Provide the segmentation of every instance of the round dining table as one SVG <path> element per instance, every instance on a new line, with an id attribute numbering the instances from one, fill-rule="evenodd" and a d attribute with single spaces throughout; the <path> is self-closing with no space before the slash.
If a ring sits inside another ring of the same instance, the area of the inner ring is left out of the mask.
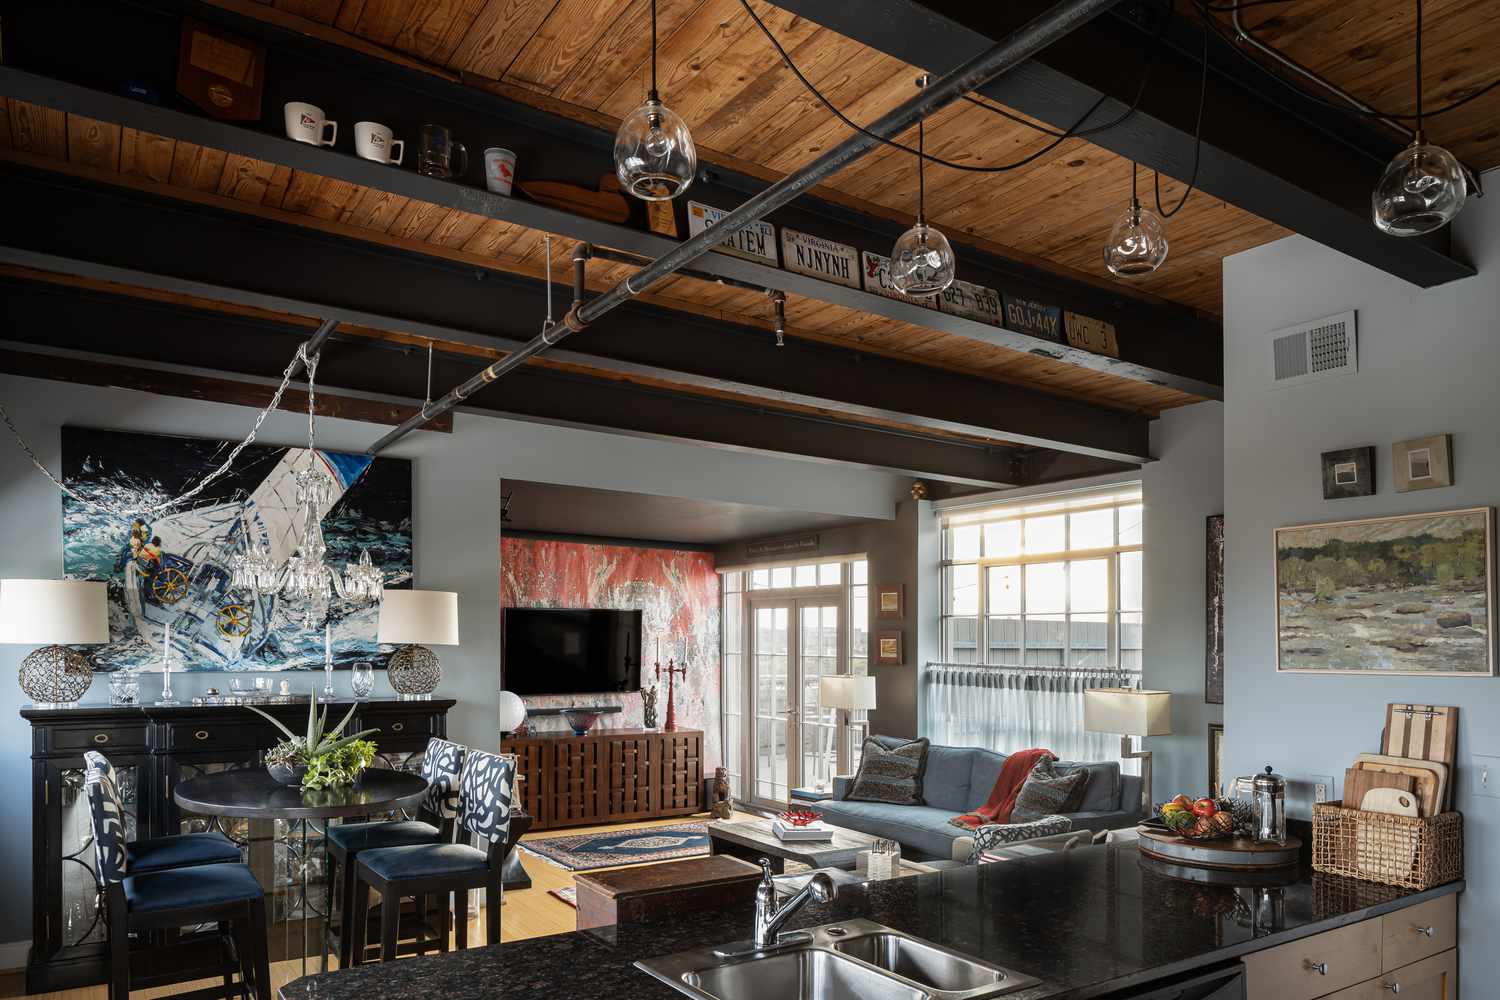
<path id="1" fill-rule="evenodd" d="M 173 790 L 174 801 L 181 810 L 203 816 L 254 819 L 279 819 L 300 826 L 300 904 L 302 912 L 302 975 L 308 973 L 308 913 L 310 906 L 307 893 L 308 829 L 317 821 L 322 821 L 324 834 L 321 838 L 324 876 L 332 876 L 328 860 L 326 830 L 329 820 L 371 816 L 417 806 L 428 791 L 428 782 L 418 774 L 390 769 L 366 769 L 353 785 L 308 791 L 296 786 L 285 786 L 275 782 L 262 767 L 210 773 L 179 783 Z M 325 928 L 319 935 L 322 971 L 327 971 L 327 923 L 332 914 L 333 887 L 330 878 L 327 893 Z"/>

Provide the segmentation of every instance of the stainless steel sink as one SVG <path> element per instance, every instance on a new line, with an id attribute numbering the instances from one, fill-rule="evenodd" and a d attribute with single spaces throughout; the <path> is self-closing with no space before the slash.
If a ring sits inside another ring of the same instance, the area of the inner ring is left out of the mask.
<path id="1" fill-rule="evenodd" d="M 988 995 L 992 989 L 1008 987 L 1011 974 L 1004 970 L 934 946 L 923 941 L 893 932 L 877 932 L 838 940 L 832 947 L 838 952 L 927 988 L 944 997 L 972 997 Z"/>
<path id="2" fill-rule="evenodd" d="M 795 940 L 767 951 L 746 953 L 742 947 L 705 948 L 635 963 L 638 967 L 696 1000 L 981 1000 L 1039 984 L 1039 980 L 977 960 L 867 920 L 851 920 L 808 929 Z"/>
<path id="3" fill-rule="evenodd" d="M 684 975 L 681 982 L 719 1000 L 864 1000 L 926 1000 L 927 994 L 922 990 L 830 951 L 811 948 L 801 948 L 730 963 Z"/>

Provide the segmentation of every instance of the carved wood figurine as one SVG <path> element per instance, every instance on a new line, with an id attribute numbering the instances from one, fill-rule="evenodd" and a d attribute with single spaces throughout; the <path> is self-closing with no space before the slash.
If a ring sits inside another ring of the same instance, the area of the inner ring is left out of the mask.
<path id="1" fill-rule="evenodd" d="M 730 819 L 732 812 L 732 807 L 730 801 L 730 792 L 726 768 L 719 767 L 715 769 L 712 790 L 712 799 L 709 810 L 711 817 L 717 819 Z"/>
<path id="2" fill-rule="evenodd" d="M 657 705 L 659 692 L 656 687 L 642 688 L 643 712 L 643 726 L 647 729 L 655 729 L 657 725 Z"/>

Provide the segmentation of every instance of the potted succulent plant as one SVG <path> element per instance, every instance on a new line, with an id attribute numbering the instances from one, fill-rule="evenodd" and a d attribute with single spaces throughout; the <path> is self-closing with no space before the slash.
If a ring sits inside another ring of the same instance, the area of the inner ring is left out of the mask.
<path id="1" fill-rule="evenodd" d="M 369 729 L 347 736 L 340 735 L 358 707 L 353 705 L 342 721 L 330 730 L 326 728 L 327 706 L 319 714 L 317 696 L 314 692 L 310 700 L 307 733 L 303 735 L 296 734 L 267 712 L 253 706 L 245 706 L 268 720 L 285 734 L 286 738 L 266 752 L 264 758 L 267 771 L 274 780 L 283 785 L 300 785 L 306 789 L 318 789 L 352 784 L 373 759 L 376 744 L 363 738 L 379 730 Z"/>

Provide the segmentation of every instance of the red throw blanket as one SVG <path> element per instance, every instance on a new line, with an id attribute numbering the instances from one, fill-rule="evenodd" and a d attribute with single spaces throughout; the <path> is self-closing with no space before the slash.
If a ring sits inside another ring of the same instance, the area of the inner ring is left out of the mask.
<path id="1" fill-rule="evenodd" d="M 1009 823 L 1018 794 L 1039 759 L 1045 758 L 1057 759 L 1049 749 L 1033 748 L 1015 752 L 1007 757 L 987 801 L 976 812 L 956 817 L 948 821 L 953 825 L 969 829 L 976 829 L 983 825 L 997 823 L 1002 824 Z"/>

